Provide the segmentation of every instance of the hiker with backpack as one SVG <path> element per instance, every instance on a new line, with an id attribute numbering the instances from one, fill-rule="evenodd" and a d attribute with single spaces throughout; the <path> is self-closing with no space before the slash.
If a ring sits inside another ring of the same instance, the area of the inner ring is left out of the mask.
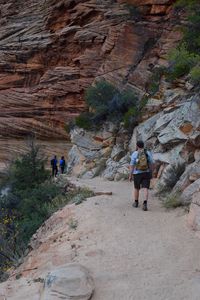
<path id="1" fill-rule="evenodd" d="M 144 195 L 143 210 L 146 211 L 148 210 L 147 204 L 148 202 L 148 191 L 150 187 L 150 181 L 152 177 L 153 165 L 153 160 L 151 152 L 145 149 L 144 146 L 144 142 L 142 141 L 137 141 L 136 145 L 137 145 L 136 151 L 133 152 L 131 156 L 130 168 L 129 181 L 134 181 L 134 200 L 133 207 L 138 207 L 139 203 L 139 199 L 140 189 L 143 188 L 144 190 Z"/>
<path id="2" fill-rule="evenodd" d="M 62 175 L 64 172 L 66 163 L 65 162 L 64 156 L 62 156 L 60 160 L 60 164 L 59 164 L 61 172 Z"/>
<path id="3" fill-rule="evenodd" d="M 57 158 L 55 154 L 54 158 L 51 159 L 51 164 L 52 172 L 52 176 L 55 176 L 56 178 L 58 171 L 57 162 Z"/>

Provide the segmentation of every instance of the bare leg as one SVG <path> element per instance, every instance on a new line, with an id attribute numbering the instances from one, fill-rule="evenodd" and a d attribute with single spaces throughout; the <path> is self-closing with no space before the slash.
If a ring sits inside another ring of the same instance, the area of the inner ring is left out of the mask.
<path id="1" fill-rule="evenodd" d="M 139 189 L 135 189 L 134 187 L 134 200 L 139 200 Z"/>
<path id="2" fill-rule="evenodd" d="M 149 190 L 146 188 L 142 189 L 144 190 L 144 200 L 148 201 Z"/>
<path id="3" fill-rule="evenodd" d="M 147 188 L 144 188 L 144 199 L 143 206 L 143 210 L 146 211 L 148 210 L 147 206 L 148 198 L 148 193 L 149 195 L 148 190 Z"/>

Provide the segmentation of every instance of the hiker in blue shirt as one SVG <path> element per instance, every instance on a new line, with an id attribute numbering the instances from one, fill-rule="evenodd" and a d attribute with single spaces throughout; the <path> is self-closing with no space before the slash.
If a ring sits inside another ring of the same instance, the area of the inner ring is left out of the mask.
<path id="1" fill-rule="evenodd" d="M 133 152 L 131 156 L 130 169 L 129 179 L 130 181 L 134 180 L 134 200 L 133 206 L 137 208 L 139 203 L 139 196 L 140 188 L 144 188 L 144 195 L 143 210 L 146 211 L 148 210 L 147 206 L 148 198 L 148 191 L 150 187 L 150 181 L 152 177 L 153 165 L 153 158 L 151 152 L 145 149 L 143 141 L 137 141 L 136 146 L 137 144 L 137 150 Z"/>
<path id="2" fill-rule="evenodd" d="M 65 162 L 64 156 L 62 156 L 60 160 L 60 164 L 59 164 L 61 172 L 62 175 L 64 172 L 66 163 Z"/>
<path id="3" fill-rule="evenodd" d="M 56 178 L 58 171 L 57 163 L 57 159 L 56 154 L 53 159 L 51 161 L 52 175 L 53 176 L 55 176 Z"/>

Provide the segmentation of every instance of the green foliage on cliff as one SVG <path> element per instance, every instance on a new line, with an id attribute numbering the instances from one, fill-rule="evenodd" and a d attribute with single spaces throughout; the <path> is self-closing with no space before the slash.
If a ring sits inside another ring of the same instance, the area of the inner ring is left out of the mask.
<path id="1" fill-rule="evenodd" d="M 0 281 L 6 279 L 6 273 L 8 269 L 14 265 L 17 265 L 20 258 L 22 257 L 31 237 L 47 218 L 53 213 L 71 201 L 75 201 L 74 197 L 81 194 L 82 200 L 94 194 L 92 192 L 84 189 L 76 188 L 69 192 L 65 190 L 66 180 L 57 184 L 50 178 L 49 173 L 45 168 L 46 160 L 39 146 L 33 140 L 29 140 L 27 151 L 13 162 L 8 172 L 7 178 L 3 182 L 7 188 L 7 192 L 0 196 Z"/>
<path id="2" fill-rule="evenodd" d="M 182 44 L 176 49 L 172 50 L 170 54 L 169 53 L 170 67 L 168 71 L 168 78 L 172 80 L 174 80 L 177 78 L 179 78 L 184 75 L 189 73 L 196 65 L 200 60 L 200 56 L 188 50 L 186 44 Z"/>
<path id="3" fill-rule="evenodd" d="M 177 49 L 173 50 L 171 54 L 169 55 L 170 67 L 168 71 L 168 78 L 172 80 L 180 77 L 184 75 L 188 75 L 192 82 L 196 84 L 200 83 L 199 69 L 200 59 L 200 2 L 197 0 L 180 0 L 176 2 L 176 8 L 184 10 L 187 14 L 187 21 L 186 25 L 182 28 L 183 32 L 183 38 Z"/>
<path id="4" fill-rule="evenodd" d="M 8 172 L 7 177 L 4 182 L 8 188 L 7 192 L 0 199 L 0 268 L 1 274 L 5 274 L 5 271 L 11 266 L 16 263 L 23 253 L 31 236 L 49 215 L 47 205 L 60 191 L 55 185 L 48 183 L 49 173 L 45 168 L 46 159 L 42 153 L 40 147 L 32 139 L 28 143 L 27 152 L 22 155 L 13 162 Z"/>
<path id="5" fill-rule="evenodd" d="M 28 188 L 31 189 L 43 182 L 49 177 L 49 172 L 45 169 L 46 159 L 41 151 L 40 147 L 35 142 L 32 138 L 28 142 L 27 148 L 27 152 L 19 158 L 16 159 L 12 166 L 10 170 L 9 179 L 13 191 L 17 191 L 24 190 Z"/>
<path id="6" fill-rule="evenodd" d="M 118 123 L 124 121 L 126 122 L 127 126 L 132 126 L 133 122 L 132 121 L 134 116 L 134 124 L 139 112 L 138 109 L 138 99 L 132 91 L 128 90 L 122 92 L 110 83 L 104 80 L 101 80 L 94 85 L 90 87 L 86 90 L 85 97 L 86 102 L 89 108 L 90 112 L 81 114 L 76 120 L 76 125 L 85 129 L 99 128 L 97 126 L 101 126 L 102 122 L 109 121 L 114 123 Z"/>

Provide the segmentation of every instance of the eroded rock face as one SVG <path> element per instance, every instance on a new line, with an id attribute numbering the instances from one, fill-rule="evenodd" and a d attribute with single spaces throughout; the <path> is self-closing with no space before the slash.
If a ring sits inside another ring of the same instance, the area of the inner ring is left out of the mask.
<path id="1" fill-rule="evenodd" d="M 163 65 L 164 56 L 167 52 L 180 38 L 180 34 L 174 30 L 178 19 L 171 8 L 172 1 L 126 1 L 131 5 L 139 7 L 140 11 L 139 17 L 133 16 L 125 6 L 125 1 L 96 1 L 92 0 L 82 1 L 61 0 L 63 1 L 45 0 L 40 1 L 36 0 L 20 1 L 9 0 L 0 2 L 0 22 L 1 26 L 0 41 L 0 121 L 1 137 L 6 145 L 5 139 L 24 137 L 34 131 L 39 139 L 60 139 L 69 138 L 64 128 L 65 123 L 85 109 L 83 95 L 85 90 L 93 81 L 102 77 L 120 87 L 125 86 L 136 89 L 141 96 L 145 91 L 155 65 Z M 2 155 L 4 149 L 0 149 L 0 160 L 6 159 Z M 13 143 L 12 151 L 16 149 Z"/>

